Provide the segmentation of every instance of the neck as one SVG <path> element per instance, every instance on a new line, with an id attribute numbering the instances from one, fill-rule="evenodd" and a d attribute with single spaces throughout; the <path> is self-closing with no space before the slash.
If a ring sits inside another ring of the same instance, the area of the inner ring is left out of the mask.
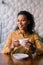
<path id="1" fill-rule="evenodd" d="M 23 33 L 26 33 L 27 32 L 26 28 L 25 30 L 19 30 Z"/>

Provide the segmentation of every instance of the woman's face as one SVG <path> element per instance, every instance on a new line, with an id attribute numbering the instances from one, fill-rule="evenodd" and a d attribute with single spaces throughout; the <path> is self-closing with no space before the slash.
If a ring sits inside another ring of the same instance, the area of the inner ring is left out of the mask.
<path id="1" fill-rule="evenodd" d="M 28 21 L 25 15 L 18 15 L 18 17 L 17 26 L 18 26 L 20 30 L 22 30 L 26 29 L 27 25 L 30 23 L 29 20 Z"/>

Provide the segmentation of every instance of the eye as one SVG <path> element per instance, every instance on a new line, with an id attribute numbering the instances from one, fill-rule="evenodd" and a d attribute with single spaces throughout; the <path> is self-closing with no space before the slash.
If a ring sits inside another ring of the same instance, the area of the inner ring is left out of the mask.
<path id="1" fill-rule="evenodd" d="M 28 20 L 25 19 L 21 21 L 23 21 L 24 22 Z"/>
<path id="2" fill-rule="evenodd" d="M 16 22 L 21 22 L 19 20 Z"/>
<path id="3" fill-rule="evenodd" d="M 26 20 L 21 20 L 24 21 Z"/>

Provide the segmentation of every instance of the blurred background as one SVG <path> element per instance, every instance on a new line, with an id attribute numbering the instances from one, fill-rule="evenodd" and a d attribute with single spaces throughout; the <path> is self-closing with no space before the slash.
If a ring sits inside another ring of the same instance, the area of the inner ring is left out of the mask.
<path id="1" fill-rule="evenodd" d="M 42 43 L 43 41 L 43 0 L 0 0 L 0 53 L 6 41 L 8 35 L 11 31 L 15 30 L 16 26 L 17 18 L 17 13 L 22 10 L 24 10 L 28 11 L 34 15 L 35 25 L 35 30 L 39 35 L 41 38 Z"/>

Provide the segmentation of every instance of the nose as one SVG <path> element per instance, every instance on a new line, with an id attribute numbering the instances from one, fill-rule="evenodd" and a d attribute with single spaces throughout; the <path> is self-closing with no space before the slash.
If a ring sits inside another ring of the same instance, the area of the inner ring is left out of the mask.
<path id="1" fill-rule="evenodd" d="M 19 24 L 22 24 L 22 21 L 20 21 Z"/>

